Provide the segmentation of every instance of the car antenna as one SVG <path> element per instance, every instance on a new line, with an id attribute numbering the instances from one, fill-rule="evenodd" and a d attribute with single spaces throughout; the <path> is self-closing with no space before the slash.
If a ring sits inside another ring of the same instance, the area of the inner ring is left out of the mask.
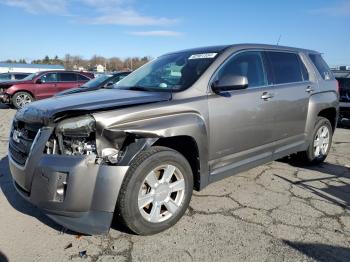
<path id="1" fill-rule="evenodd" d="M 280 34 L 276 44 L 278 46 L 280 42 L 282 35 Z"/>

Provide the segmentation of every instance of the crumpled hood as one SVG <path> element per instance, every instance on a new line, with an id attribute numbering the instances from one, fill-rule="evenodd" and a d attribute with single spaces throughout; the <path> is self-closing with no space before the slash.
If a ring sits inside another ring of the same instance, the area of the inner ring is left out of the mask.
<path id="1" fill-rule="evenodd" d="M 129 106 L 158 102 L 167 101 L 171 99 L 171 94 L 168 92 L 153 92 L 137 91 L 108 89 L 103 89 L 97 91 L 87 92 L 68 95 L 41 100 L 27 105 L 16 113 L 16 119 L 30 123 L 47 124 L 55 118 L 67 114 L 87 113 L 102 110 L 112 109 Z"/>

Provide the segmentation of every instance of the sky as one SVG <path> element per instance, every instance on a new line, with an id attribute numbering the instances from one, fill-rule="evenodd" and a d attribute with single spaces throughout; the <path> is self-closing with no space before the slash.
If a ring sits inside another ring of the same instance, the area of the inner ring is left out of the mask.
<path id="1" fill-rule="evenodd" d="M 195 47 L 239 43 L 257 43 L 276 44 L 280 36 L 280 45 L 292 46 L 313 49 L 323 53 L 328 65 L 350 65 L 350 0 L 278 0 L 254 0 L 130 0 L 0 0 L 0 60 L 24 58 L 28 61 L 41 58 L 47 55 L 51 57 L 57 55 L 62 58 L 66 54 L 79 55 L 86 59 L 96 55 L 111 57 L 151 56 L 155 57 L 168 52 Z"/>

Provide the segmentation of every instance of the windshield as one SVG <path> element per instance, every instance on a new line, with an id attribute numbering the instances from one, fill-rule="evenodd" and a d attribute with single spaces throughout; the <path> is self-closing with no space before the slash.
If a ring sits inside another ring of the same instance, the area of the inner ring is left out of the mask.
<path id="1" fill-rule="evenodd" d="M 39 73 L 33 73 L 24 78 L 21 80 L 33 80 L 33 78 L 37 76 Z"/>
<path id="2" fill-rule="evenodd" d="M 11 75 L 9 74 L 0 74 L 0 81 L 12 80 L 11 79 Z"/>
<path id="3" fill-rule="evenodd" d="M 97 87 L 105 81 L 110 78 L 111 78 L 111 75 L 102 75 L 98 76 L 98 77 L 91 80 L 83 84 L 81 87 Z"/>
<path id="4" fill-rule="evenodd" d="M 148 63 L 132 73 L 114 85 L 114 88 L 151 91 L 180 91 L 188 88 L 196 82 L 197 80 L 204 72 L 214 60 L 218 53 L 200 53 L 202 54 L 187 52 L 181 52 L 162 56 Z"/>

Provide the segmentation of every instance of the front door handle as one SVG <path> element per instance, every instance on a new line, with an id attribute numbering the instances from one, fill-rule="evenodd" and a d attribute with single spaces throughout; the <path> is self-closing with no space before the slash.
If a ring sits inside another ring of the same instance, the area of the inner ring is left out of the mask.
<path id="1" fill-rule="evenodd" d="M 261 99 L 266 100 L 268 100 L 274 97 L 274 94 L 268 92 L 264 92 L 261 97 Z"/>
<path id="2" fill-rule="evenodd" d="M 314 91 L 314 89 L 310 86 L 308 86 L 305 91 L 308 93 L 310 93 Z"/>

